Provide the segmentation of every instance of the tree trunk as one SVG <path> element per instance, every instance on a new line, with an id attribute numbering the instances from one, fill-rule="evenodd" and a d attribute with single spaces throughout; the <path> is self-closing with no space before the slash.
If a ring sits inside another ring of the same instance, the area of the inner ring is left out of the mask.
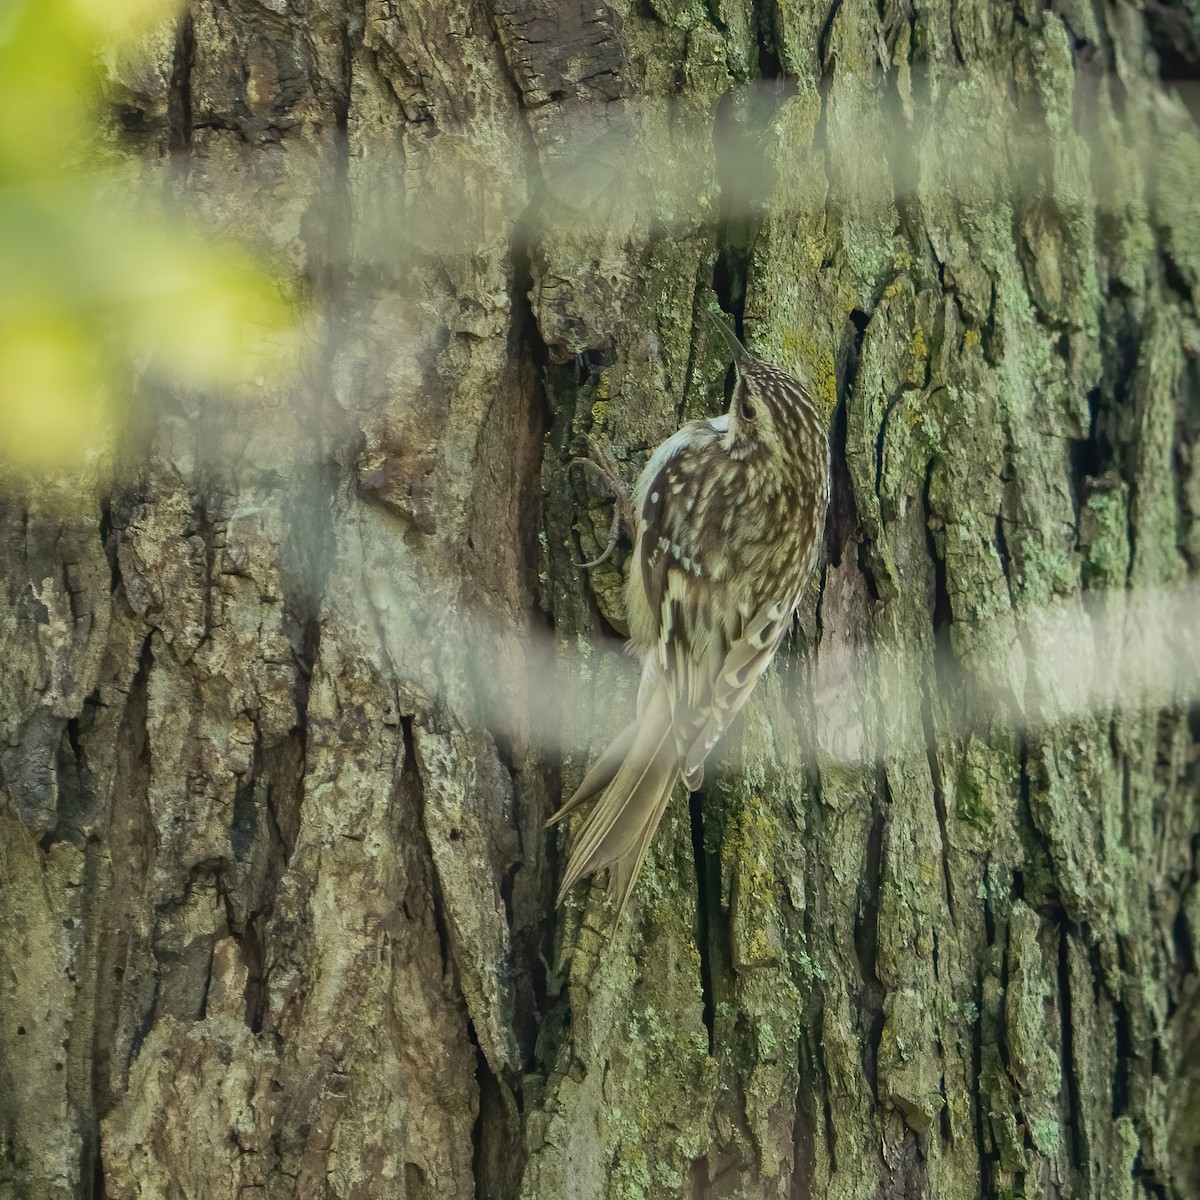
<path id="1" fill-rule="evenodd" d="M 114 481 L 95 491 L 48 480 L 3 506 L 0 852 L 0 1197 L 756 1197 L 1200 1197 L 1200 783 L 1195 572 L 1200 565 L 1200 208 L 1200 138 L 1171 81 L 1200 63 L 1200 20 L 1191 7 L 1079 1 L 780 2 L 195 0 L 183 23 L 147 39 L 148 63 L 111 81 L 120 144 L 206 227 L 259 239 L 306 307 L 304 369 L 293 379 L 245 384 L 231 403 L 147 385 Z M 568 834 L 542 825 L 633 707 L 620 597 L 622 559 L 581 570 L 603 548 L 614 499 L 577 457 L 611 455 L 627 480 L 683 418 L 720 411 L 727 363 L 700 311 L 716 304 L 741 317 L 752 349 L 806 379 L 832 421 L 836 485 L 824 567 L 781 654 L 693 797 L 673 800 L 626 918 L 611 936 L 602 887 L 553 903 Z"/>

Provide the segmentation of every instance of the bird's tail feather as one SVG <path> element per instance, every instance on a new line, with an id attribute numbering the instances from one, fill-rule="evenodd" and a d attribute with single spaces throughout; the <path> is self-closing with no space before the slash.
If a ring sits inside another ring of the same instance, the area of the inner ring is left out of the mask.
<path id="1" fill-rule="evenodd" d="M 633 725 L 622 732 L 557 816 L 569 810 L 600 788 L 604 790 L 573 845 L 559 895 L 559 902 L 577 881 L 607 866 L 610 870 L 609 891 L 620 917 L 680 773 L 678 753 L 672 729 L 671 708 L 665 687 L 658 687 Z"/>
<path id="2" fill-rule="evenodd" d="M 632 747 L 640 722 L 635 718 L 612 741 L 573 794 L 546 822 L 547 827 L 556 823 L 585 802 L 600 792 L 611 783 Z"/>

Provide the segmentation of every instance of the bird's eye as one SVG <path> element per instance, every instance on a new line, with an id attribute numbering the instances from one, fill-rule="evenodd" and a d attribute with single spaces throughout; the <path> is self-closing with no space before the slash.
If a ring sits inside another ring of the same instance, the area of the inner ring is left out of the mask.
<path id="1" fill-rule="evenodd" d="M 756 406 L 748 399 L 743 399 L 740 406 L 740 413 L 743 419 L 747 421 L 754 421 L 756 414 Z"/>

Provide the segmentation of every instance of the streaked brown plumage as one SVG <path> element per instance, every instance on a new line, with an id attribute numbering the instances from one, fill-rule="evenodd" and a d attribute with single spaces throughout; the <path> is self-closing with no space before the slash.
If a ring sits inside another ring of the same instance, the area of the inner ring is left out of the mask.
<path id="1" fill-rule="evenodd" d="M 552 821 L 556 821 L 596 795 L 600 797 L 573 844 L 558 900 L 579 880 L 607 866 L 618 920 L 676 783 L 681 777 L 692 791 L 701 784 L 705 759 L 748 697 L 789 629 L 800 595 L 816 563 L 828 503 L 829 453 L 826 428 L 806 390 L 786 373 L 751 356 L 722 321 L 714 320 L 734 354 L 736 376 L 730 410 L 719 418 L 690 422 L 656 449 L 639 478 L 633 496 L 639 527 L 624 592 L 632 644 L 644 660 L 635 718 L 610 745 Z"/>

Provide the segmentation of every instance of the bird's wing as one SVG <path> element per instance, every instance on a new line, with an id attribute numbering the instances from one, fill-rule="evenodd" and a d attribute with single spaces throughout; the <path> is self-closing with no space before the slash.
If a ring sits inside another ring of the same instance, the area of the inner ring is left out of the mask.
<path id="1" fill-rule="evenodd" d="M 724 454 L 717 444 L 718 432 L 707 421 L 690 424 L 668 444 L 671 452 L 650 463 L 638 489 L 641 521 L 631 583 L 647 619 L 643 648 L 656 658 L 671 701 L 681 755 L 697 731 L 729 644 L 714 602 L 723 578 L 720 518 L 728 510 L 728 499 L 713 494 L 723 474 L 718 468 Z"/>
<path id="2" fill-rule="evenodd" d="M 707 717 L 687 749 L 683 764 L 684 778 L 691 786 L 702 778 L 703 763 L 747 699 L 776 652 L 791 624 L 793 608 L 775 603 L 762 606 L 744 625 L 739 635 L 730 644 L 714 683 Z"/>
<path id="3" fill-rule="evenodd" d="M 739 533 L 731 523 L 744 508 L 744 498 L 721 489 L 737 486 L 739 474 L 727 470 L 726 451 L 718 444 L 720 430 L 700 421 L 664 445 L 670 451 L 651 463 L 639 486 L 641 527 L 634 567 L 648 613 L 656 615 L 654 651 L 671 698 L 675 737 L 685 782 L 694 790 L 702 782 L 704 761 L 749 696 L 790 627 L 795 597 L 750 599 L 766 580 L 742 578 L 748 569 L 735 552 Z"/>

